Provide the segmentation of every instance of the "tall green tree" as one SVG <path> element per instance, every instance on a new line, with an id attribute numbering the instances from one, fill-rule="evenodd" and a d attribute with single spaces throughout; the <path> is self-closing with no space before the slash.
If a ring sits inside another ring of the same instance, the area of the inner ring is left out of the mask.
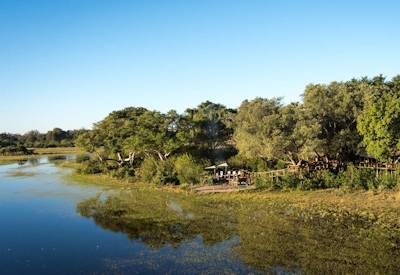
<path id="1" fill-rule="evenodd" d="M 302 134 L 308 138 L 304 150 L 311 154 L 312 152 L 316 155 L 339 160 L 351 160 L 360 150 L 359 146 L 361 138 L 357 130 L 357 116 L 362 112 L 365 97 L 370 93 L 370 87 L 368 81 L 364 79 L 362 81 L 354 80 L 347 82 L 333 82 L 328 85 L 323 85 L 319 84 L 307 86 L 303 95 L 303 104 L 302 108 L 303 112 L 302 125 Z"/>
<path id="2" fill-rule="evenodd" d="M 105 159 L 112 159 L 116 160 L 121 163 L 128 162 L 133 163 L 134 158 L 140 155 L 148 157 L 153 155 L 157 157 L 161 160 L 164 160 L 172 154 L 185 146 L 189 143 L 190 131 L 183 118 L 174 111 L 171 111 L 165 114 L 155 111 L 151 111 L 144 108 L 129 107 L 122 110 L 112 112 L 103 120 L 95 124 L 92 131 L 79 136 L 77 140 L 77 144 L 93 152 L 97 152 L 100 158 L 104 159 L 101 155 L 105 155 Z"/>
<path id="3" fill-rule="evenodd" d="M 218 160 L 223 160 L 229 157 L 233 150 L 232 141 L 234 119 L 236 114 L 236 110 L 227 108 L 223 105 L 208 101 L 202 103 L 195 108 L 186 110 L 185 115 L 186 119 L 191 122 L 191 132 L 193 137 L 192 142 L 193 147 L 202 155 L 215 161 Z"/>
<path id="4" fill-rule="evenodd" d="M 381 79 L 376 79 L 373 82 L 374 93 L 368 98 L 365 109 L 358 118 L 358 130 L 363 138 L 363 143 L 366 147 L 368 153 L 382 161 L 389 161 L 399 157 L 400 147 L 400 76 L 396 76 L 390 81 L 386 82 Z"/>
<path id="5" fill-rule="evenodd" d="M 234 136 L 235 142 L 240 154 L 246 158 L 260 158 L 266 160 L 279 160 L 288 161 L 293 163 L 297 163 L 299 159 L 299 153 L 304 142 L 297 136 L 296 126 L 299 116 L 300 109 L 298 104 L 283 105 L 280 98 L 269 99 L 257 98 L 251 101 L 245 100 L 238 109 L 238 113 L 236 117 L 236 126 Z"/>

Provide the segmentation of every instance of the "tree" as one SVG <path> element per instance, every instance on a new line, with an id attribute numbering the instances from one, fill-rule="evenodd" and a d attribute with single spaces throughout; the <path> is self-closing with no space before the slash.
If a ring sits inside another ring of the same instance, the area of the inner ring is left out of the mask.
<path id="1" fill-rule="evenodd" d="M 158 157 L 160 160 L 164 160 L 172 154 L 182 148 L 188 143 L 189 133 L 187 125 L 182 117 L 178 115 L 175 111 L 171 111 L 165 114 L 155 111 L 151 111 L 144 108 L 129 107 L 122 110 L 112 112 L 104 119 L 94 125 L 93 131 L 80 135 L 77 140 L 77 144 L 92 152 L 97 152 L 100 157 L 100 151 L 107 156 L 106 158 L 117 161 L 120 164 L 129 163 L 133 165 L 134 158 L 140 155 L 147 157 L 154 156 Z"/>
<path id="2" fill-rule="evenodd" d="M 396 76 L 392 81 L 386 82 L 376 79 L 374 83 L 374 91 L 373 96 L 369 97 L 365 108 L 358 119 L 358 130 L 363 138 L 363 143 L 366 147 L 368 153 L 382 161 L 387 161 L 392 159 L 398 155 L 400 148 L 400 76 Z"/>
<path id="3" fill-rule="evenodd" d="M 370 87 L 367 79 L 361 80 L 354 80 L 347 82 L 333 82 L 328 85 L 308 85 L 303 96 L 303 117 L 301 121 L 303 125 L 301 130 L 303 134 L 307 139 L 306 143 L 303 149 L 308 154 L 314 153 L 315 155 L 338 160 L 352 160 L 359 151 L 361 138 L 357 131 L 357 118 L 363 108 L 364 99 L 370 92 Z"/>
<path id="4" fill-rule="evenodd" d="M 222 160 L 227 158 L 233 152 L 232 139 L 234 118 L 236 114 L 236 110 L 227 108 L 223 105 L 208 101 L 202 103 L 193 109 L 187 109 L 185 112 L 186 120 L 191 122 L 192 126 L 190 128 L 192 132 L 192 144 L 195 149 L 202 156 L 215 160 Z"/>
<path id="5" fill-rule="evenodd" d="M 302 145 L 297 137 L 296 126 L 299 115 L 299 104 L 282 105 L 280 98 L 267 99 L 259 98 L 250 101 L 245 100 L 239 108 L 236 118 L 236 127 L 234 135 L 234 139 L 240 154 L 246 158 L 261 158 L 265 160 L 280 160 L 289 161 L 293 163 L 297 163 L 299 159 L 298 155 Z"/>

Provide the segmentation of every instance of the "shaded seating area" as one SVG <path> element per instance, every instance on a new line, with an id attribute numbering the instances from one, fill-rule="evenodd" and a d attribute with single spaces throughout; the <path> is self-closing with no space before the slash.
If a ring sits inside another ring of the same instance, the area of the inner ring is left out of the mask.
<path id="1" fill-rule="evenodd" d="M 229 165 L 225 162 L 220 164 L 211 166 L 205 168 L 205 170 L 209 171 L 212 175 L 213 183 L 216 184 L 222 184 L 227 183 L 231 185 L 247 185 L 251 184 L 251 181 L 250 174 L 248 171 L 241 169 L 235 169 L 229 168 Z"/>

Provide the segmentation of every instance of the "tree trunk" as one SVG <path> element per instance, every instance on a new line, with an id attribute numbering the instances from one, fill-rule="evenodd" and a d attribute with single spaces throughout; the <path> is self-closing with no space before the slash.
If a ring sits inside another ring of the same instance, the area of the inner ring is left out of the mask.
<path id="1" fill-rule="evenodd" d="M 98 152 L 95 152 L 101 163 L 102 161 L 103 163 L 103 158 L 101 156 Z"/>

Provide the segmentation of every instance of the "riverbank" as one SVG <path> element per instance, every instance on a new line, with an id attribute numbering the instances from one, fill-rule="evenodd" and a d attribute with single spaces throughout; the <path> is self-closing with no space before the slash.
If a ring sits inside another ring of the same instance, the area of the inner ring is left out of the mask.
<path id="1" fill-rule="evenodd" d="M 339 219 L 349 215 L 375 220 L 373 221 L 396 225 L 400 231 L 400 190 L 380 191 L 374 191 L 348 190 L 339 188 L 308 191 L 274 191 L 258 190 L 253 188 L 249 189 L 237 189 L 241 192 L 230 192 L 230 189 L 222 188 L 222 192 L 203 192 L 197 193 L 194 189 L 189 187 L 183 188 L 176 186 L 162 186 L 133 182 L 125 179 L 121 180 L 112 177 L 108 175 L 99 174 L 95 175 L 84 175 L 76 173 L 72 173 L 66 176 L 71 180 L 87 184 L 115 186 L 117 188 L 143 188 L 156 189 L 163 192 L 167 192 L 180 193 L 196 197 L 203 197 L 207 200 L 212 200 L 238 203 L 242 205 L 253 204 L 263 205 L 266 207 L 281 207 L 297 209 L 298 212 L 307 212 L 313 215 L 324 217 L 328 216 Z M 80 167 L 80 164 L 69 162 L 62 162 L 60 166 L 76 169 Z M 204 190 L 216 189 L 212 186 L 202 186 Z"/>
<path id="2" fill-rule="evenodd" d="M 29 155 L 19 155 L 1 156 L 0 154 L 0 164 L 9 163 L 19 161 L 25 161 L 29 159 L 47 155 L 53 155 L 53 156 L 57 155 L 76 154 L 83 153 L 83 152 L 80 148 L 76 147 L 56 147 L 52 148 L 30 148 L 33 150 L 33 154 Z"/>

